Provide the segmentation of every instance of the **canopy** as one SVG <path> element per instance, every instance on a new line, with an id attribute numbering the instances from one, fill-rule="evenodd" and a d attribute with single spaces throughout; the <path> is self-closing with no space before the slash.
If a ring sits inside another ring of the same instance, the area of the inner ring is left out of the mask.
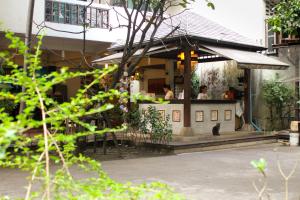
<path id="1" fill-rule="evenodd" d="M 278 81 L 281 82 L 285 82 L 283 83 L 294 82 L 300 82 L 300 77 L 292 77 L 294 78 L 282 79 Z"/>
<path id="2" fill-rule="evenodd" d="M 108 64 L 110 63 L 115 64 L 120 63 L 123 55 L 123 52 L 119 52 L 114 54 L 92 61 L 92 63 L 101 65 L 104 64 Z M 156 53 L 159 53 L 174 50 L 174 48 L 175 47 L 169 48 L 165 46 L 158 46 L 156 47 L 151 47 L 146 54 L 146 56 Z M 144 49 L 141 49 L 137 50 L 133 56 L 133 57 L 137 57 L 138 56 L 142 53 Z"/>
<path id="3" fill-rule="evenodd" d="M 242 50 L 238 50 L 230 48 L 220 47 L 215 46 L 203 45 L 203 46 L 209 50 L 214 52 L 218 55 L 225 57 L 229 59 L 235 60 L 240 68 L 257 69 L 272 69 L 276 70 L 281 69 L 285 69 L 290 66 L 288 64 L 278 60 L 277 58 L 264 55 L 260 53 L 250 51 Z"/>
<path id="4" fill-rule="evenodd" d="M 243 50 L 239 50 L 231 48 L 225 47 L 214 46 L 206 45 L 201 45 L 203 48 L 199 47 L 199 50 L 205 51 L 215 56 L 232 60 L 235 60 L 237 63 L 239 68 L 246 69 L 275 69 L 273 70 L 285 69 L 290 66 L 286 63 L 280 61 L 275 57 L 268 56 L 260 53 L 251 51 Z M 120 63 L 124 52 L 120 52 L 113 54 L 93 61 L 94 64 L 102 65 L 111 63 L 115 64 Z M 157 46 L 149 49 L 145 56 L 147 56 L 155 54 L 159 54 L 170 51 L 178 49 L 178 47 Z M 144 49 L 139 49 L 132 57 L 137 57 L 142 53 Z"/>

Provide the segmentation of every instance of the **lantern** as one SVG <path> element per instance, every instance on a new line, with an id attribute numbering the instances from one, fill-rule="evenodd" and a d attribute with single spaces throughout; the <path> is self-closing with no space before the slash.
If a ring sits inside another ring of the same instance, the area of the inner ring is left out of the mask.
<path id="1" fill-rule="evenodd" d="M 180 52 L 177 57 L 178 57 L 177 64 L 177 68 L 182 74 L 184 70 L 184 64 L 185 56 L 184 52 Z M 192 51 L 190 52 L 191 54 L 191 70 L 193 71 L 195 70 L 198 63 L 198 54 L 194 52 L 196 51 Z"/>

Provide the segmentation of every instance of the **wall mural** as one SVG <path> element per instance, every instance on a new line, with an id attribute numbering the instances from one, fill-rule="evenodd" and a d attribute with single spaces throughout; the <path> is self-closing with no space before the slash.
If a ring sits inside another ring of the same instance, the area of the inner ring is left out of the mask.
<path id="1" fill-rule="evenodd" d="M 243 86 L 242 83 L 238 81 L 240 80 L 241 81 L 243 76 L 243 70 L 238 69 L 236 63 L 233 61 L 224 61 L 220 62 L 207 63 L 199 64 L 197 70 L 197 71 L 200 77 L 200 85 L 207 85 L 208 87 L 208 95 L 213 99 L 222 99 L 222 96 L 225 91 L 229 89 L 229 87 L 232 87 L 238 90 L 243 90 Z"/>

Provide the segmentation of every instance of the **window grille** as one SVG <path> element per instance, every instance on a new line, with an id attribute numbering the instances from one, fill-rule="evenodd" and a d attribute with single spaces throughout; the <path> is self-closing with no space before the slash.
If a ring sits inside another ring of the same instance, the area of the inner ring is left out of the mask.
<path id="1" fill-rule="evenodd" d="M 46 0 L 45 7 L 45 21 L 64 24 L 81 25 L 85 24 L 84 23 L 84 17 L 85 17 L 85 22 L 89 27 L 94 28 L 99 28 L 108 29 L 109 27 L 109 12 L 108 10 L 91 7 L 88 7 L 86 10 L 85 16 L 84 15 L 84 11 L 85 7 L 81 5 L 66 3 L 49 0 Z"/>

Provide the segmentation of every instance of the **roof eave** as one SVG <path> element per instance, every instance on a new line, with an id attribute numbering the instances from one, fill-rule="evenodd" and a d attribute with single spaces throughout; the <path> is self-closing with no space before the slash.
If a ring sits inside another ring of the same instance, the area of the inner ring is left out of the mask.
<path id="1" fill-rule="evenodd" d="M 191 35 L 178 35 L 180 36 L 169 37 L 163 40 L 164 43 L 170 43 L 173 41 L 179 40 L 181 41 L 183 40 L 182 37 L 187 40 L 190 39 L 197 40 L 197 41 L 206 43 L 214 45 L 218 45 L 226 47 L 233 47 L 239 49 L 245 49 L 253 51 L 263 51 L 267 49 L 267 48 L 260 46 L 258 46 L 247 44 L 233 42 L 208 38 Z M 109 48 L 109 51 L 120 51 L 124 49 L 124 45 L 120 45 L 120 46 Z M 160 39 L 155 39 L 153 42 L 153 46 L 154 46 L 161 43 L 163 41 Z M 143 43 L 143 45 L 145 45 L 149 43 L 149 40 Z"/>

